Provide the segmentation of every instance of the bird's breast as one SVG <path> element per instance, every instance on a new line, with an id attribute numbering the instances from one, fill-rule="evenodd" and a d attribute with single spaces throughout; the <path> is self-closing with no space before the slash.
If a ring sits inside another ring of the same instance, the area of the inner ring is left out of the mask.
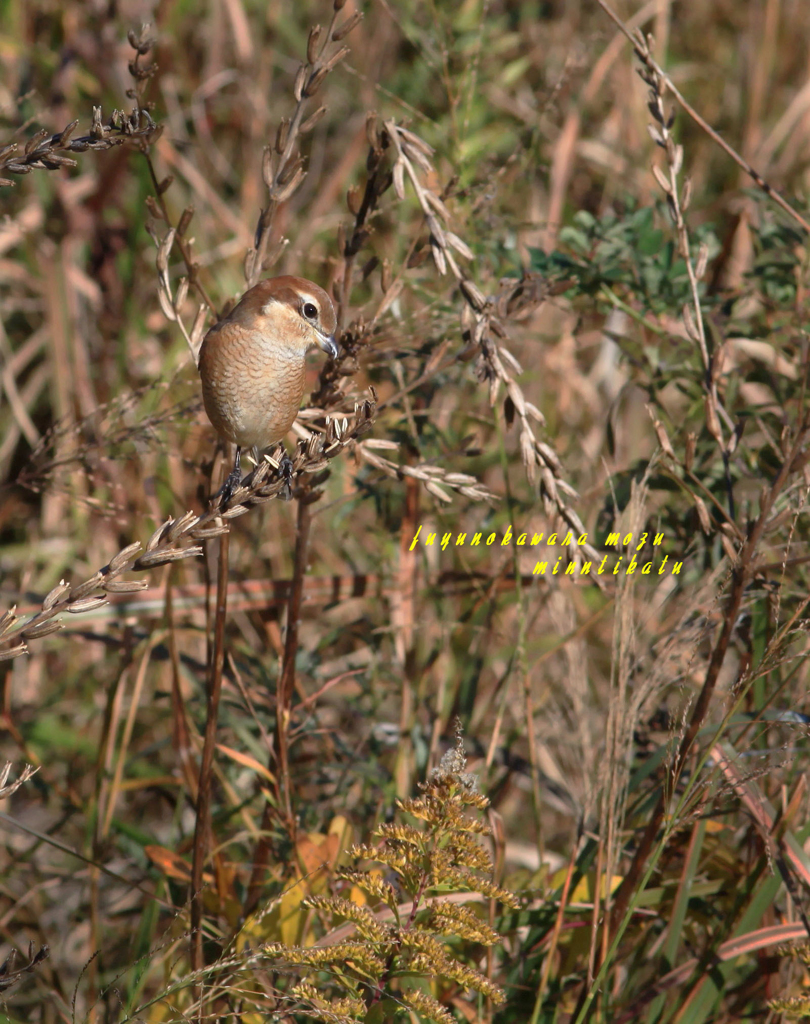
<path id="1" fill-rule="evenodd" d="M 284 346 L 255 332 L 246 331 L 234 323 L 209 332 L 201 348 L 199 365 L 206 411 L 212 424 L 221 436 L 243 447 L 265 448 L 279 440 L 288 432 L 299 410 L 304 390 L 304 362 L 299 352 L 284 350 Z"/>

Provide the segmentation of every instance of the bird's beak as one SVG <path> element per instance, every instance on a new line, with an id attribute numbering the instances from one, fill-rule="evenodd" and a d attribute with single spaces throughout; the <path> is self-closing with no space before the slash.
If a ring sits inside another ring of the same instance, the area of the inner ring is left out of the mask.
<path id="1" fill-rule="evenodd" d="M 321 334 L 319 331 L 318 336 L 318 344 L 321 349 L 333 358 L 337 358 L 338 354 L 338 347 L 333 335 Z"/>

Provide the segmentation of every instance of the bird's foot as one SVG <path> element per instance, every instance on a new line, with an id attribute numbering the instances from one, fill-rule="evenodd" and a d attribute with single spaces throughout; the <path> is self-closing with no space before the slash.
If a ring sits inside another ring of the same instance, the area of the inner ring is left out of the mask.
<path id="1" fill-rule="evenodd" d="M 234 493 L 241 484 L 241 448 L 237 447 L 236 452 L 234 466 L 220 489 L 214 496 L 212 500 L 216 503 L 223 507 L 227 506 Z"/>
<path id="2" fill-rule="evenodd" d="M 241 472 L 239 468 L 234 467 L 219 490 L 213 497 L 213 501 L 224 507 L 227 506 L 235 492 L 241 484 Z"/>
<path id="3" fill-rule="evenodd" d="M 294 469 L 292 461 L 286 451 L 280 460 L 278 472 L 280 477 L 283 481 L 283 486 L 280 492 L 280 496 L 286 501 L 292 500 L 292 484 L 294 477 Z"/>

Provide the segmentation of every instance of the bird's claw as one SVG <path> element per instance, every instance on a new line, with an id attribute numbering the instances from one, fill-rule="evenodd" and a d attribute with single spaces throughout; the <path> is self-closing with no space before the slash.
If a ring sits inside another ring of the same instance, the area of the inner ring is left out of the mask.
<path id="1" fill-rule="evenodd" d="M 279 495 L 286 501 L 292 500 L 292 484 L 294 477 L 294 469 L 292 461 L 286 453 L 282 457 L 279 463 L 278 473 L 283 482 L 282 488 Z"/>
<path id="2" fill-rule="evenodd" d="M 227 506 L 232 496 L 239 487 L 241 483 L 241 472 L 240 468 L 235 466 L 226 479 L 220 489 L 214 497 L 214 501 L 217 501 L 223 507 Z"/>

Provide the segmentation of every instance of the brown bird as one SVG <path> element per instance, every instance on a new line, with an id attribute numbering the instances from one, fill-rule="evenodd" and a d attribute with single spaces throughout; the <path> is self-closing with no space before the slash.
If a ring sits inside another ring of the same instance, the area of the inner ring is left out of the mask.
<path id="1" fill-rule="evenodd" d="M 226 501 L 241 479 L 240 460 L 241 448 L 252 448 L 257 461 L 259 451 L 282 439 L 290 429 L 299 411 L 305 384 L 305 357 L 308 350 L 317 345 L 334 358 L 339 353 L 334 337 L 336 315 L 330 296 L 313 282 L 294 276 L 282 276 L 264 280 L 248 290 L 229 314 L 209 330 L 201 345 L 198 363 L 202 384 L 204 405 L 209 419 L 220 436 L 236 445 L 235 465 L 223 488 Z M 292 466 L 285 455 L 288 473 Z"/>

